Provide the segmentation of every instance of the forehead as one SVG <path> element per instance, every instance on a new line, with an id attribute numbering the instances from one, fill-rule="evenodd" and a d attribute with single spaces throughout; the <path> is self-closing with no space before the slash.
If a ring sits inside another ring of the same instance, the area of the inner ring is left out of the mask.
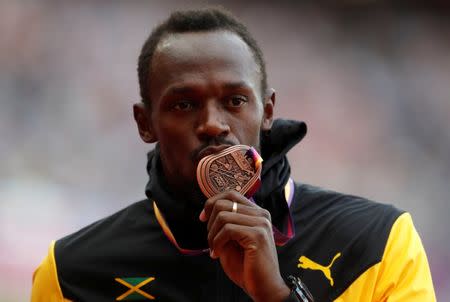
<path id="1" fill-rule="evenodd" d="M 155 88 L 181 81 L 188 81 L 189 79 L 198 80 L 213 78 L 218 75 L 222 79 L 237 80 L 249 82 L 248 84 L 254 88 L 259 90 L 260 80 L 260 70 L 251 50 L 245 42 L 235 33 L 228 31 L 212 31 L 210 32 L 196 32 L 169 34 L 162 39 L 158 45 L 153 56 L 151 72 L 151 91 Z"/>

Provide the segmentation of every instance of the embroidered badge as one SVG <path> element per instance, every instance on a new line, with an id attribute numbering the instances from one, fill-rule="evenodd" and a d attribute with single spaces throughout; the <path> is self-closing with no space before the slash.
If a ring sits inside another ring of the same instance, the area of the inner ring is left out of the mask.
<path id="1" fill-rule="evenodd" d="M 341 256 L 341 253 L 337 253 L 333 258 L 329 265 L 327 266 L 321 265 L 310 259 L 305 256 L 300 256 L 299 261 L 298 268 L 317 270 L 322 271 L 325 276 L 329 281 L 331 286 L 335 285 L 334 284 L 334 281 L 331 274 L 331 268 L 334 264 L 335 260 Z"/>
<path id="2" fill-rule="evenodd" d="M 116 278 L 114 280 L 130 289 L 126 291 L 126 292 L 116 298 L 116 301 L 124 301 L 141 299 L 144 297 L 151 300 L 155 300 L 155 297 L 144 291 L 140 288 L 156 279 L 153 277 L 135 277 L 133 278 Z"/>

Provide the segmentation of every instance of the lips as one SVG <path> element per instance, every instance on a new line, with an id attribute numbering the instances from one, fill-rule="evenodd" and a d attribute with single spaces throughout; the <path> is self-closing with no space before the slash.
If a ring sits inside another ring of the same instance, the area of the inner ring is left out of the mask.
<path id="1" fill-rule="evenodd" d="M 222 145 L 219 145 L 209 146 L 205 148 L 202 149 L 198 154 L 196 160 L 199 161 L 206 156 L 217 153 L 231 146 L 231 145 L 226 144 Z"/>

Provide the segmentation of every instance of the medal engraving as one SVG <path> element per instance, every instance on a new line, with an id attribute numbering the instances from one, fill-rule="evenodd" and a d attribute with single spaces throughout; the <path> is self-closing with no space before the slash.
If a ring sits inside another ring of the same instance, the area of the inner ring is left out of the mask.
<path id="1" fill-rule="evenodd" d="M 223 191 L 233 189 L 245 195 L 250 195 L 254 193 L 258 187 L 260 183 L 261 163 L 262 159 L 253 148 L 242 145 L 237 145 L 228 148 L 218 153 L 207 156 L 202 159 L 198 165 L 197 170 L 197 179 L 202 192 L 209 198 Z"/>

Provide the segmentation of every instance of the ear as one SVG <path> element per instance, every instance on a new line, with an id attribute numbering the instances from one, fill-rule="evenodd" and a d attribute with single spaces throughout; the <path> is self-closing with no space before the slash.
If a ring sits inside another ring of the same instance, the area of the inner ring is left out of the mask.
<path id="1" fill-rule="evenodd" d="M 157 141 L 157 139 L 153 131 L 151 122 L 150 113 L 148 112 L 147 105 L 142 102 L 133 105 L 134 118 L 137 124 L 139 134 L 142 140 L 147 143 L 153 143 Z"/>
<path id="2" fill-rule="evenodd" d="M 274 108 L 275 104 L 275 90 L 272 88 L 268 88 L 264 99 L 264 110 L 262 123 L 261 127 L 263 131 L 266 131 L 271 129 L 273 121 Z"/>

